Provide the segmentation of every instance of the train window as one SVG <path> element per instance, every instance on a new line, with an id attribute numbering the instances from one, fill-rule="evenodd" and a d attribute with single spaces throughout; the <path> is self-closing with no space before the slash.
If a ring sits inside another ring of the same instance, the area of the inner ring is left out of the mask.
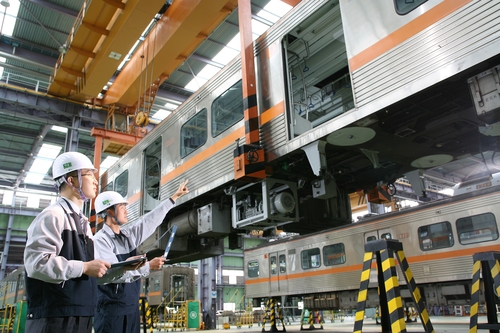
<path id="1" fill-rule="evenodd" d="M 301 261 L 302 269 L 307 269 L 316 268 L 320 267 L 321 263 L 321 259 L 320 252 L 319 248 L 312 248 L 314 249 L 305 250 L 301 252 Z"/>
<path id="2" fill-rule="evenodd" d="M 205 144 L 207 137 L 207 112 L 206 107 L 199 112 L 191 118 L 182 126 L 181 131 L 181 157 L 184 158 L 185 157 L 198 148 Z"/>
<path id="3" fill-rule="evenodd" d="M 248 262 L 247 271 L 247 277 L 251 278 L 260 276 L 259 275 L 259 265 L 258 261 L 250 261 Z"/>
<path id="4" fill-rule="evenodd" d="M 274 275 L 275 274 L 277 273 L 277 260 L 276 256 L 271 256 L 270 259 L 270 274 Z"/>
<path id="5" fill-rule="evenodd" d="M 461 218 L 456 221 L 457 231 L 460 244 L 464 245 L 495 240 L 498 239 L 499 235 L 495 218 L 492 213 L 487 213 L 478 215 Z"/>
<path id="6" fill-rule="evenodd" d="M 392 239 L 392 237 L 390 233 L 384 233 L 380 235 L 380 239 L 387 240 L 388 240 Z"/>
<path id="7" fill-rule="evenodd" d="M 400 15 L 405 15 L 407 14 L 421 5 L 427 1 L 428 0 L 394 0 L 395 8 L 396 12 Z"/>
<path id="8" fill-rule="evenodd" d="M 454 245 L 454 239 L 450 222 L 442 222 L 424 226 L 418 228 L 419 242 L 421 250 L 426 251 L 433 250 L 450 247 Z"/>
<path id="9" fill-rule="evenodd" d="M 108 191 L 112 191 L 113 189 L 113 182 L 110 182 L 101 189 L 101 192 Z"/>
<path id="10" fill-rule="evenodd" d="M 286 273 L 286 260 L 285 255 L 280 255 L 279 258 L 279 264 L 280 262 L 279 268 L 280 266 L 279 271 L 281 273 Z"/>
<path id="11" fill-rule="evenodd" d="M 211 109 L 212 115 L 211 116 L 212 122 L 212 136 L 215 137 L 242 119 L 244 110 L 243 103 L 242 82 L 241 80 L 224 92 L 213 101 Z"/>
<path id="12" fill-rule="evenodd" d="M 155 279 L 154 282 L 153 291 L 159 291 L 160 289 L 160 281 L 159 279 Z"/>
<path id="13" fill-rule="evenodd" d="M 162 139 L 163 138 L 159 137 L 146 148 L 144 152 L 144 180 L 143 184 L 145 193 L 150 197 L 154 199 L 159 200 L 160 181 L 161 175 L 161 155 Z M 153 207 L 149 206 L 145 211 L 150 211 Z"/>
<path id="14" fill-rule="evenodd" d="M 376 236 L 371 235 L 373 236 L 368 236 L 366 240 L 366 242 L 368 242 L 372 241 L 377 240 Z"/>
<path id="15" fill-rule="evenodd" d="M 127 197 L 128 181 L 128 170 L 123 171 L 120 175 L 116 177 L 115 184 L 115 191 L 117 192 L 124 197 Z"/>
<path id="16" fill-rule="evenodd" d="M 331 245 L 330 245 L 323 247 L 323 261 L 325 266 L 331 266 L 345 263 L 346 259 L 345 248 L 343 243 L 339 243 Z"/>

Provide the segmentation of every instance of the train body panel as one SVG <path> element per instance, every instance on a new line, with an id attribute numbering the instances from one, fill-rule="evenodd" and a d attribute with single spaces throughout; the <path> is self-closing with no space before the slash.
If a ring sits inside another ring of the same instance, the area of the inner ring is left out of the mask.
<path id="1" fill-rule="evenodd" d="M 175 266 L 165 266 L 159 271 L 152 272 L 149 276 L 142 279 L 141 282 L 142 289 L 141 296 L 147 296 L 149 306 L 159 306 L 171 308 L 179 307 L 184 302 L 188 300 L 194 300 L 195 296 L 195 278 L 194 269 L 189 267 Z"/>
<path id="2" fill-rule="evenodd" d="M 472 0 L 432 0 L 406 3 L 385 0 L 367 4 L 361 0 L 303 0 L 254 42 L 256 89 L 256 101 L 259 117 L 259 146 L 264 152 L 266 179 L 251 181 L 235 177 L 237 147 L 254 148 L 246 142 L 244 108 L 241 58 L 237 57 L 210 80 L 108 170 L 101 179 L 103 189 L 128 170 L 127 190 L 123 195 L 130 201 L 129 221 L 133 221 L 175 192 L 182 180 L 189 179 L 190 193 L 180 198 L 156 234 L 147 241 L 141 250 L 153 248 L 151 255 L 161 254 L 166 243 L 158 238 L 174 224 L 180 227 L 170 257 L 172 263 L 195 260 L 222 254 L 221 238 L 231 235 L 231 244 L 238 244 L 238 233 L 254 230 L 273 231 L 276 227 L 303 234 L 352 223 L 347 193 L 373 188 L 381 183 L 388 184 L 414 170 L 434 166 L 414 162 L 421 158 L 432 155 L 448 161 L 477 153 L 484 140 L 476 134 L 483 123 L 475 115 L 468 79 L 500 63 L 500 3 Z M 219 216 L 204 216 L 206 211 L 214 212 Z"/>
<path id="3" fill-rule="evenodd" d="M 439 202 L 412 208 L 405 211 L 378 216 L 365 221 L 305 236 L 296 236 L 245 250 L 244 255 L 244 263 L 246 272 L 245 296 L 259 300 L 269 297 L 288 296 L 310 296 L 318 299 L 337 299 L 336 307 L 356 305 L 352 303 L 360 286 L 360 279 L 364 257 L 364 246 L 369 240 L 382 239 L 396 239 L 401 242 L 415 282 L 423 289 L 422 295 L 427 299 L 428 305 L 465 304 L 470 300 L 470 288 L 473 264 L 472 258 L 474 253 L 500 250 L 498 243 L 500 224 L 500 209 L 497 204 L 500 188 L 492 187 L 479 193 L 469 193 Z M 372 265 L 370 280 L 370 288 L 377 289 L 377 269 Z M 398 283 L 404 287 L 406 283 L 402 270 L 397 266 Z M 437 292 L 444 297 L 436 297 Z M 427 292 L 433 288 L 434 292 Z"/>

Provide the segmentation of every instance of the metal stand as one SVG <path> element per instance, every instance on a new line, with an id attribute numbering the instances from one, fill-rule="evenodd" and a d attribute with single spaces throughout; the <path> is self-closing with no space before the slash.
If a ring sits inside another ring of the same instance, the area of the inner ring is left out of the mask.
<path id="1" fill-rule="evenodd" d="M 470 333 L 475 333 L 479 329 L 487 329 L 491 333 L 499 333 L 500 327 L 497 316 L 497 311 L 495 299 L 500 293 L 500 266 L 499 262 L 500 258 L 500 252 L 484 252 L 482 253 L 477 253 L 473 255 L 473 272 L 472 289 L 470 313 Z M 488 324 L 477 324 L 478 317 L 480 277 L 480 268 L 482 271 L 482 275 L 484 283 L 484 294 L 486 303 Z"/>
<path id="2" fill-rule="evenodd" d="M 426 333 L 435 333 L 431 323 L 418 288 L 414 280 L 409 266 L 403 251 L 402 244 L 396 240 L 376 240 L 365 244 L 365 251 L 363 267 L 360 284 L 360 288 L 358 296 L 357 311 L 355 316 L 354 333 L 361 333 L 363 322 L 369 283 L 371 264 L 374 252 L 376 254 L 378 285 L 379 287 L 379 293 L 380 309 L 382 332 L 387 333 L 406 333 L 406 327 L 405 318 L 397 275 L 395 266 L 394 253 L 395 251 L 413 300 L 417 307 L 422 324 Z"/>

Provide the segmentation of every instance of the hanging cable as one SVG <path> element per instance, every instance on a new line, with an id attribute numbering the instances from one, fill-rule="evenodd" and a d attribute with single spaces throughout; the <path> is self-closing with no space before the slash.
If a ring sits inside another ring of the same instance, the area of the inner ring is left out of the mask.
<path id="1" fill-rule="evenodd" d="M 59 51 L 62 53 L 66 53 L 67 49 L 66 51 L 67 46 L 60 43 L 48 30 L 38 19 L 33 13 L 26 5 L 23 0 L 19 0 L 20 3 L 28 12 L 37 22 L 47 33 L 57 44 L 59 47 Z"/>

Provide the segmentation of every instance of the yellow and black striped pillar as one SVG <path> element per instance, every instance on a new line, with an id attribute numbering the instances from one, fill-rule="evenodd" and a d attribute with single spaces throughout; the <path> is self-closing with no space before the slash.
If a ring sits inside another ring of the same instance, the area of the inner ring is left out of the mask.
<path id="1" fill-rule="evenodd" d="M 270 304 L 270 332 L 275 332 L 277 331 L 276 324 L 276 319 L 275 314 L 276 316 L 275 309 L 275 300 L 272 298 L 271 297 Z"/>
<path id="2" fill-rule="evenodd" d="M 362 329 L 365 311 L 366 303 L 368 292 L 368 288 L 370 275 L 371 265 L 373 257 L 373 252 L 367 252 L 365 246 L 365 251 L 362 271 L 360 281 L 360 288 L 358 293 L 358 297 L 357 308 L 355 316 L 354 333 L 361 333 Z"/>
<path id="3" fill-rule="evenodd" d="M 426 333 L 434 333 L 434 331 L 418 288 L 413 278 L 411 271 L 404 254 L 402 244 L 396 240 L 375 240 L 365 244 L 365 251 L 363 269 L 361 274 L 360 289 L 358 295 L 358 299 L 357 310 L 355 318 L 354 333 L 361 333 L 362 329 L 370 276 L 371 264 L 374 254 L 376 255 L 377 265 L 377 273 L 379 293 L 380 309 L 382 332 L 402 333 L 406 333 L 406 326 L 402 300 L 396 270 L 394 256 L 394 252 L 396 252 L 399 263 L 403 272 L 414 303 L 416 304 Z"/>
<path id="4" fill-rule="evenodd" d="M 282 325 L 282 332 L 286 332 L 286 330 L 284 320 L 282 309 L 280 305 L 278 303 L 278 316 L 281 321 Z"/>
<path id="5" fill-rule="evenodd" d="M 428 313 L 422 297 L 414 279 L 408 263 L 403 251 L 401 250 L 397 251 L 397 255 L 400 266 L 405 276 L 408 288 L 416 305 L 421 322 L 425 329 L 425 332 L 434 332 L 433 327 L 430 321 L 429 315 Z"/>
<path id="6" fill-rule="evenodd" d="M 146 297 L 140 297 L 139 302 L 139 308 L 142 318 L 143 328 L 143 332 L 146 333 L 148 325 L 151 327 L 151 333 L 152 331 L 151 318 L 150 314 L 150 310 L 147 299 Z"/>
<path id="7" fill-rule="evenodd" d="M 267 314 L 270 309 L 270 300 L 269 298 L 266 302 L 265 307 L 265 312 L 263 317 L 262 326 L 262 332 L 265 332 L 265 326 L 266 322 Z"/>
<path id="8" fill-rule="evenodd" d="M 477 253 L 473 255 L 473 270 L 472 289 L 470 313 L 470 324 L 469 333 L 476 333 L 478 329 L 487 329 L 491 332 L 500 330 L 500 325 L 498 322 L 497 311 L 495 299 L 495 295 L 500 295 L 500 252 L 485 252 L 481 253 Z M 479 300 L 480 278 L 480 273 L 481 269 L 483 278 L 485 291 L 484 294 L 487 311 L 487 323 L 481 324 L 477 324 L 478 316 Z"/>

